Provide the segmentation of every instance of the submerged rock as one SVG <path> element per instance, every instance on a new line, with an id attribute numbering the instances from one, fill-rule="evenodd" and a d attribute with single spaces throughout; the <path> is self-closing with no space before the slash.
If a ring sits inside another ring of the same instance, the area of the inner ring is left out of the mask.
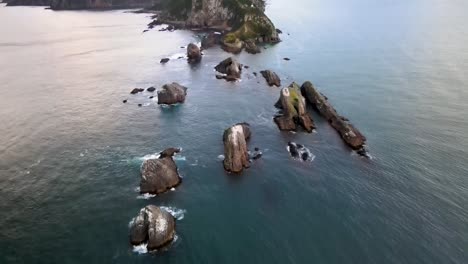
<path id="1" fill-rule="evenodd" d="M 280 97 L 279 101 L 275 105 L 276 107 L 282 109 L 282 113 L 274 118 L 275 123 L 277 124 L 280 130 L 297 131 L 298 126 L 302 126 L 308 133 L 312 132 L 315 127 L 315 125 L 311 117 L 306 111 L 305 99 L 302 97 L 299 86 L 295 83 L 293 83 L 287 88 L 283 88 L 280 93 Z"/>
<path id="2" fill-rule="evenodd" d="M 307 148 L 300 144 L 298 144 L 294 142 L 288 142 L 288 144 L 287 148 L 292 158 L 304 161 L 313 161 L 313 160 L 315 157 Z"/>
<path id="3" fill-rule="evenodd" d="M 146 91 L 151 92 L 153 92 L 157 89 L 154 87 L 150 87 L 146 89 L 148 90 Z"/>
<path id="4" fill-rule="evenodd" d="M 251 135 L 249 124 L 245 123 L 239 123 L 225 130 L 223 135 L 224 149 L 224 162 L 223 162 L 225 170 L 229 172 L 238 173 L 242 172 L 243 169 L 250 167 L 249 156 L 247 146 L 247 141 Z"/>
<path id="5" fill-rule="evenodd" d="M 162 64 L 166 64 L 165 63 L 169 62 L 170 59 L 168 58 L 164 58 L 160 60 L 161 65 Z"/>
<path id="6" fill-rule="evenodd" d="M 337 112 L 329 102 L 325 96 L 320 93 L 316 90 L 311 82 L 305 82 L 301 88 L 302 93 L 318 112 L 326 119 L 327 119 L 332 126 L 340 135 L 347 145 L 349 145 L 352 149 L 357 150 L 361 154 L 366 152 L 363 150 L 366 140 L 366 139 L 357 128 L 356 128 L 345 118 L 339 115 Z"/>
<path id="7" fill-rule="evenodd" d="M 174 82 L 170 84 L 165 84 L 162 88 L 162 90 L 158 91 L 157 96 L 158 94 L 158 104 L 168 104 L 168 105 L 180 103 L 184 103 L 187 93 L 187 88 L 175 82 Z"/>
<path id="8" fill-rule="evenodd" d="M 279 87 L 281 86 L 281 81 L 277 74 L 269 70 L 265 70 L 260 72 L 262 75 L 266 80 L 269 86 L 274 86 L 272 85 Z"/>
<path id="9" fill-rule="evenodd" d="M 144 89 L 142 88 L 135 88 L 129 93 L 132 94 L 136 94 L 144 91 Z"/>
<path id="10" fill-rule="evenodd" d="M 199 62 L 201 59 L 201 51 L 199 47 L 195 44 L 191 43 L 187 46 L 187 55 L 189 62 Z"/>
<path id="11" fill-rule="evenodd" d="M 130 227 L 130 243 L 133 245 L 147 244 L 148 251 L 157 250 L 167 245 L 174 240 L 175 234 L 175 218 L 167 211 L 159 207 L 153 205 L 149 205 L 140 210 L 139 214 L 133 220 Z"/>
<path id="12" fill-rule="evenodd" d="M 225 78 L 227 80 L 235 80 L 241 78 L 242 66 L 243 65 L 238 62 L 232 57 L 230 57 L 219 63 L 215 68 L 218 72 L 226 75 Z"/>
<path id="13" fill-rule="evenodd" d="M 170 148 L 160 153 L 160 157 L 156 159 L 148 159 L 143 162 L 141 170 L 140 193 L 144 193 L 157 194 L 163 193 L 180 184 L 181 182 L 181 177 L 179 176 L 177 167 L 172 157 L 174 154 L 179 152 L 180 150 L 174 148 Z"/>

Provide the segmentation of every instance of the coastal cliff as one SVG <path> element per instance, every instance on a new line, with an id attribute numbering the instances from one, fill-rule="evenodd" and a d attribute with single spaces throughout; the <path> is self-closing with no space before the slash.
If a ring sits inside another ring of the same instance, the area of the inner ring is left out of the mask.
<path id="1" fill-rule="evenodd" d="M 279 42 L 279 37 L 276 29 L 273 23 L 265 14 L 265 0 L 163 0 L 154 7 L 161 12 L 157 20 L 161 23 L 175 24 L 181 26 L 193 29 L 206 29 L 210 28 L 230 32 L 221 40 L 225 46 L 243 46 L 245 41 L 253 41 L 259 43 L 265 42 L 272 43 Z"/>

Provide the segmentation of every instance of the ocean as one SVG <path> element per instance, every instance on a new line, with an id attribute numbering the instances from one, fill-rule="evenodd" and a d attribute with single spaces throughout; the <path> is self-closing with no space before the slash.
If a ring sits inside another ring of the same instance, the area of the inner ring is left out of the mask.
<path id="1" fill-rule="evenodd" d="M 257 56 L 244 53 L 234 56 L 250 69 L 244 69 L 241 82 L 229 83 L 215 78 L 214 65 L 231 55 L 216 47 L 205 51 L 200 65 L 190 65 L 182 58 L 188 43 L 200 41 L 198 33 L 188 31 L 160 32 L 156 29 L 142 34 L 150 20 L 148 14 L 136 14 L 123 11 L 53 11 L 38 7 L 0 7 L 0 263 L 413 263 L 468 263 L 468 28 L 468 1 L 454 0 L 375 1 L 367 0 L 301 0 L 295 1 L 269 0 L 266 14 L 283 31 L 281 44 L 266 46 Z M 347 147 L 333 128 L 313 110 L 309 109 L 318 127 L 313 134 L 280 132 L 273 121 L 280 89 L 268 86 L 263 78 L 252 73 L 272 69 L 281 77 L 283 86 L 310 80 L 329 100 L 341 114 L 349 119 L 366 137 L 371 159 L 362 158 Z M 150 204 L 168 207 L 177 214 L 177 239 L 167 250 L 151 254 L 140 252 L 129 244 L 129 223 L 141 208 Z M 141 162 L 168 147 L 181 147 L 184 151 L 175 159 L 184 182 L 175 190 L 158 196 L 141 196 L 138 191 Z M 223 154 L 222 136 L 224 129 L 238 122 L 250 122 L 252 133 L 249 148 L 259 147 L 264 155 L 240 176 L 229 175 L 224 170 L 219 155 Z M 172 107 L 159 107 L 151 93 L 129 94 L 134 87 L 158 87 L 171 82 L 177 82 L 189 88 L 185 104 Z M 292 159 L 286 149 L 289 140 L 305 145 L 315 157 L 311 163 Z M 158 62 L 164 57 L 172 58 L 166 65 Z"/>

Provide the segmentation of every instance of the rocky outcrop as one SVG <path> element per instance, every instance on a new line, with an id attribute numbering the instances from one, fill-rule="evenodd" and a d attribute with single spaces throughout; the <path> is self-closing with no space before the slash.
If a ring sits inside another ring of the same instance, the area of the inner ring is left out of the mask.
<path id="1" fill-rule="evenodd" d="M 182 22 L 189 28 L 206 28 L 216 29 L 222 31 L 229 31 L 234 33 L 237 39 L 242 41 L 251 40 L 255 42 L 278 42 L 279 38 L 275 27 L 271 21 L 265 14 L 265 0 L 167 0 L 163 0 L 161 5 L 157 5 L 162 11 L 158 20 L 171 24 Z"/>
<path id="2" fill-rule="evenodd" d="M 254 54 L 261 53 L 261 49 L 257 46 L 254 40 L 248 40 L 244 42 L 245 51 L 251 54 Z"/>
<path id="3" fill-rule="evenodd" d="M 241 53 L 244 47 L 244 42 L 236 38 L 235 40 L 231 42 L 226 40 L 226 39 L 221 42 L 221 48 L 225 51 L 230 53 L 237 54 Z"/>
<path id="4" fill-rule="evenodd" d="M 191 43 L 187 46 L 187 53 L 188 61 L 192 63 L 193 63 L 201 61 L 201 57 L 202 57 L 200 48 L 195 44 Z"/>
<path id="5" fill-rule="evenodd" d="M 187 88 L 175 82 L 174 82 L 170 84 L 165 84 L 162 88 L 162 90 L 157 91 L 158 99 L 158 104 L 166 104 L 170 105 L 180 103 L 184 103 L 187 93 Z"/>
<path id="6" fill-rule="evenodd" d="M 265 70 L 260 72 L 262 75 L 266 80 L 269 86 L 274 86 L 272 85 L 279 87 L 281 86 L 281 81 L 277 74 L 269 70 Z"/>
<path id="7" fill-rule="evenodd" d="M 242 172 L 243 169 L 250 167 L 249 157 L 247 145 L 247 141 L 251 135 L 249 124 L 245 123 L 239 123 L 225 130 L 223 137 L 224 147 L 224 162 L 223 162 L 225 170 L 229 172 L 238 173 Z"/>
<path id="8" fill-rule="evenodd" d="M 165 247 L 174 240 L 175 234 L 175 218 L 167 211 L 159 207 L 153 205 L 149 205 L 140 210 L 139 214 L 133 219 L 130 225 L 130 243 L 133 245 L 147 244 L 148 251 L 156 250 Z"/>
<path id="9" fill-rule="evenodd" d="M 302 97 L 301 92 L 299 87 L 296 83 L 292 83 L 288 88 L 283 88 L 280 93 L 280 98 L 275 106 L 282 109 L 281 114 L 277 116 L 275 116 L 274 121 L 278 126 L 280 130 L 296 131 L 299 126 L 303 127 L 308 133 L 312 132 L 315 127 L 315 125 L 311 117 L 306 111 L 305 99 Z"/>
<path id="10" fill-rule="evenodd" d="M 181 183 L 181 179 L 178 173 L 177 167 L 172 157 L 176 153 L 180 151 L 180 150 L 174 148 L 170 148 L 160 153 L 160 157 L 156 159 L 149 159 L 144 161 L 142 165 L 141 170 L 140 193 L 144 193 L 157 194 L 163 193 L 180 184 Z"/>
<path id="11" fill-rule="evenodd" d="M 327 119 L 332 126 L 340 135 L 347 145 L 348 145 L 353 149 L 358 151 L 361 155 L 364 155 L 360 153 L 366 153 L 363 150 L 366 140 L 366 139 L 357 128 L 356 128 L 345 118 L 339 115 L 337 112 L 329 102 L 325 96 L 320 93 L 316 90 L 311 82 L 305 82 L 301 88 L 302 93 L 318 112 L 326 119 Z"/>
<path id="12" fill-rule="evenodd" d="M 230 57 L 219 63 L 215 68 L 216 71 L 222 74 L 224 74 L 224 78 L 229 81 L 230 80 L 235 80 L 240 79 L 242 71 L 242 66 L 243 65 L 238 62 L 232 57 Z"/>

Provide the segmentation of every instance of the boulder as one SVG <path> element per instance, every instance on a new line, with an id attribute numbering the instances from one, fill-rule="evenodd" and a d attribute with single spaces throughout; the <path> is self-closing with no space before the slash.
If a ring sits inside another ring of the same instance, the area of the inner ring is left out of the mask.
<path id="1" fill-rule="evenodd" d="M 172 157 L 176 153 L 180 151 L 180 150 L 174 148 L 170 148 L 160 153 L 160 157 L 156 159 L 149 159 L 144 161 L 142 165 L 141 170 L 140 193 L 144 193 L 157 194 L 163 193 L 180 184 L 181 183 L 181 179 L 178 173 L 177 167 Z"/>
<path id="2" fill-rule="evenodd" d="M 245 51 L 251 54 L 254 54 L 261 53 L 261 49 L 256 45 L 255 41 L 251 40 L 247 40 L 246 42 L 245 40 Z"/>
<path id="3" fill-rule="evenodd" d="M 146 91 L 151 92 L 153 92 L 157 89 L 154 87 L 150 87 L 146 89 L 148 90 Z"/>
<path id="4" fill-rule="evenodd" d="M 282 109 L 281 115 L 275 116 L 274 121 L 278 126 L 280 130 L 296 131 L 299 126 L 303 127 L 308 133 L 312 132 L 315 127 L 315 125 L 311 117 L 306 111 L 305 99 L 302 97 L 299 86 L 295 83 L 293 83 L 288 87 L 282 89 L 280 93 L 280 98 L 275 105 L 278 108 Z"/>
<path id="5" fill-rule="evenodd" d="M 287 148 L 291 156 L 292 157 L 297 160 L 306 161 L 310 161 L 310 162 L 314 160 L 315 156 L 311 153 L 309 149 L 308 149 L 304 146 L 300 144 L 298 144 L 294 142 L 288 142 L 288 144 Z"/>
<path id="6" fill-rule="evenodd" d="M 286 58 L 282 58 L 286 61 L 290 61 L 290 58 L 284 57 Z"/>
<path id="7" fill-rule="evenodd" d="M 241 78 L 242 66 L 243 65 L 238 62 L 232 57 L 230 57 L 219 63 L 215 68 L 218 72 L 226 75 L 226 79 L 233 79 L 235 80 Z"/>
<path id="8" fill-rule="evenodd" d="M 249 156 L 247 146 L 247 141 L 250 137 L 251 134 L 249 124 L 245 123 L 239 123 L 225 130 L 223 135 L 224 149 L 224 162 L 223 162 L 225 170 L 229 172 L 238 173 L 242 172 L 244 168 L 250 167 Z"/>
<path id="9" fill-rule="evenodd" d="M 162 64 L 166 64 L 165 63 L 169 62 L 170 59 L 168 58 L 164 58 L 160 60 L 161 65 Z"/>
<path id="10" fill-rule="evenodd" d="M 165 247 L 174 240 L 175 234 L 175 218 L 167 211 L 159 207 L 153 205 L 149 205 L 140 210 L 139 214 L 134 218 L 130 226 L 130 243 L 133 245 L 147 244 L 148 251 L 156 250 Z"/>
<path id="11" fill-rule="evenodd" d="M 347 145 L 348 145 L 354 150 L 358 150 L 359 155 L 364 155 L 361 153 L 367 153 L 363 150 L 366 140 L 366 139 L 357 128 L 356 128 L 345 118 L 339 115 L 330 103 L 326 97 L 317 91 L 311 82 L 306 82 L 301 86 L 301 91 L 304 96 L 307 100 L 325 119 L 327 119 L 332 126 L 340 135 Z"/>
<path id="12" fill-rule="evenodd" d="M 144 89 L 142 88 L 135 88 L 129 93 L 132 94 L 136 94 L 144 91 Z"/>
<path id="13" fill-rule="evenodd" d="M 281 81 L 277 74 L 269 70 L 265 70 L 260 72 L 262 75 L 266 80 L 269 86 L 273 86 L 274 85 L 278 87 L 282 86 L 281 85 Z"/>
<path id="14" fill-rule="evenodd" d="M 199 47 L 195 44 L 191 43 L 187 46 L 187 55 L 189 62 L 199 62 L 201 59 L 201 51 Z"/>
<path id="15" fill-rule="evenodd" d="M 158 104 L 168 104 L 168 105 L 180 103 L 184 103 L 187 93 L 187 88 L 175 82 L 174 82 L 170 84 L 165 84 L 162 88 L 162 90 L 158 91 L 157 96 L 158 94 Z"/>

